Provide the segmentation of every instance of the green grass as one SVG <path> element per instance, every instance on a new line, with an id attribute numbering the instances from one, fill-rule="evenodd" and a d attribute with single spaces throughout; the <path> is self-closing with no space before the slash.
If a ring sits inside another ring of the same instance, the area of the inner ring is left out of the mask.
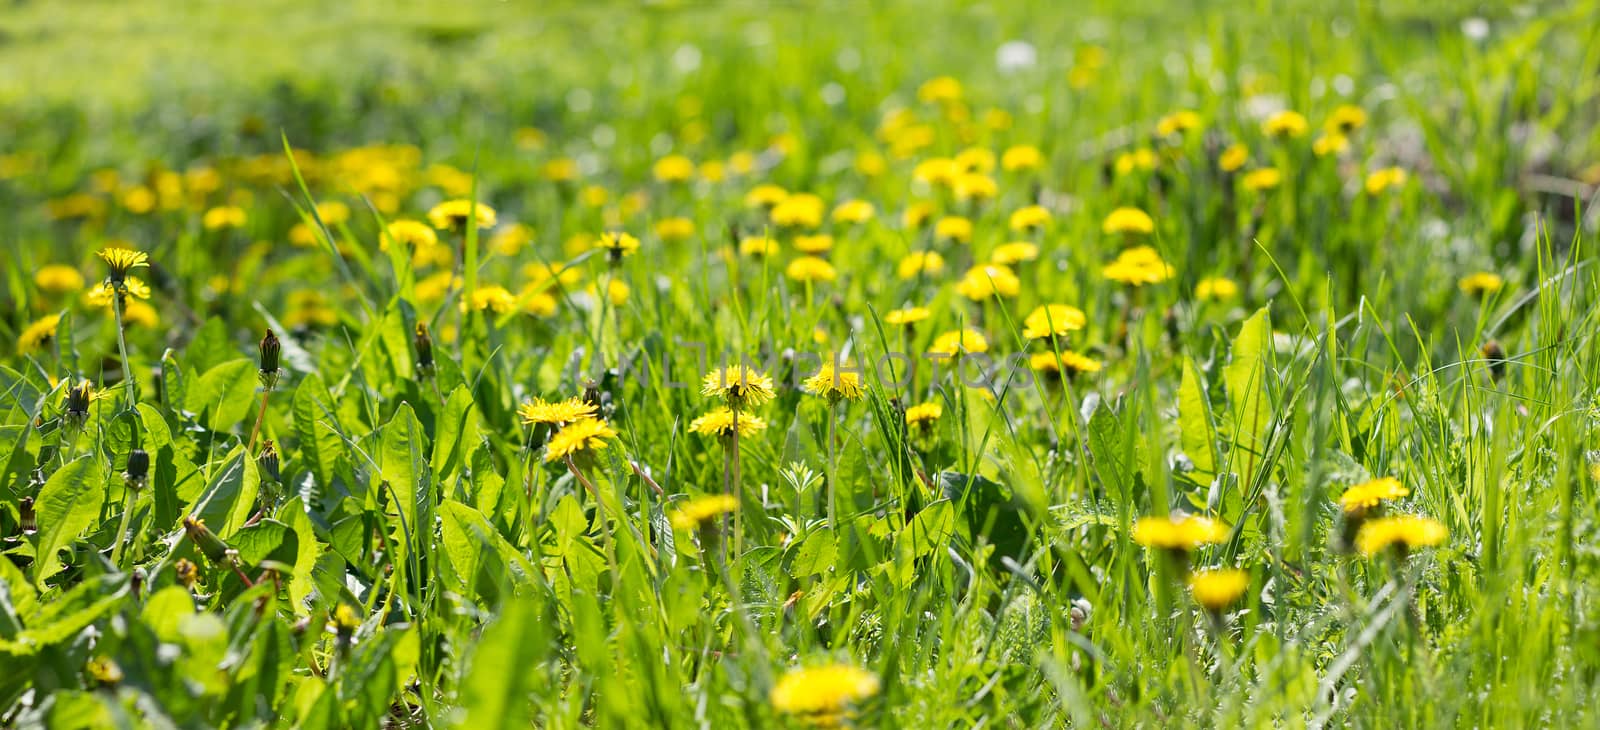
<path id="1" fill-rule="evenodd" d="M 0 724 L 23 726 L 801 726 L 772 693 L 794 668 L 840 663 L 871 673 L 878 687 L 844 718 L 862 726 L 1587 727 L 1600 678 L 1596 487 L 1600 461 L 1594 199 L 1600 178 L 1600 4 L 1548 3 L 1531 12 L 1257 2 L 1229 10 L 1165 3 L 927 3 L 519 8 L 500 3 L 308 5 L 280 0 L 252 4 L 24 3 L 0 17 L 0 210 L 0 459 Z M 1410 489 L 1386 510 L 1436 519 L 1449 533 L 1438 546 L 1368 557 L 1347 550 L 1338 498 L 1349 486 L 1386 475 Z M 776 380 L 775 399 L 740 412 L 767 425 L 733 443 L 689 428 L 720 401 L 701 393 L 701 377 L 725 358 L 748 359 Z M 34 276 L 47 263 L 75 268 L 92 286 L 108 273 L 96 253 L 114 241 L 150 253 L 150 296 L 117 315 Z M 1037 145 L 1038 170 L 994 170 L 995 198 L 975 203 L 913 178 L 926 159 Z M 499 221 L 479 234 L 438 233 L 443 255 L 415 263 L 378 231 L 456 197 L 489 203 Z M 520 404 L 575 397 L 589 401 L 618 435 L 573 459 L 548 458 L 551 427 L 522 425 Z M 875 205 L 873 221 L 786 228 L 744 199 L 757 184 Z M 1136 522 L 1179 510 L 1225 522 L 1228 537 L 1180 559 L 1134 540 Z M 956 284 L 1000 244 L 1023 238 L 1041 251 L 1016 267 L 1016 294 L 971 302 Z M 978 384 L 922 356 L 938 335 L 965 326 L 988 339 L 991 375 Z M 795 386 L 835 349 L 866 365 L 863 398 L 832 404 Z M 1249 589 L 1219 615 L 1196 606 L 1182 574 L 1204 566 L 1247 570 Z M 1106 279 L 1101 267 L 1138 242 L 1155 247 L 1173 276 L 1136 289 Z M 785 274 L 801 232 L 831 233 L 834 281 L 798 282 Z M 1053 343 L 1025 340 L 1023 319 L 1046 302 L 1082 308 L 1086 326 Z M 673 528 L 678 508 L 736 485 L 739 505 L 724 527 Z M 651 167 L 670 153 L 752 169 L 678 184 L 654 179 Z M 1325 117 L 1347 102 L 1370 116 L 1339 155 L 1314 153 Z M 1025 356 L 1072 350 L 1104 366 L 1063 383 L 1034 377 Z M 1297 139 L 1268 139 L 1260 121 L 1277 107 L 1303 112 L 1312 128 Z M 282 340 L 281 375 L 270 394 L 260 385 L 257 343 L 269 329 Z M 1148 211 L 1156 227 L 1134 241 L 1101 225 L 1121 205 Z M 942 74 L 961 80 L 961 107 L 918 101 L 919 85 Z M 585 239 L 618 229 L 639 237 L 640 251 L 614 262 Z M 1202 130 L 1156 139 L 1157 120 L 1182 108 L 1199 113 Z M 1003 73 L 995 54 L 1007 40 L 1031 42 L 1035 64 Z M 970 243 L 938 240 L 931 220 L 959 213 L 974 223 Z M 1034 203 L 1053 212 L 1043 231 L 1009 232 L 1009 214 Z M 939 251 L 945 271 L 898 277 L 904 255 Z M 1475 271 L 1499 274 L 1505 286 L 1480 299 L 1457 285 Z M 1373 195 L 1362 187 L 1373 170 L 1404 168 L 1405 183 Z M 882 321 L 905 305 L 928 306 L 931 318 L 909 329 Z M 1217 276 L 1237 283 L 1235 298 L 1203 301 L 1196 286 Z M 528 290 L 532 268 L 555 263 L 578 275 Z M 1246 190 L 1242 175 L 1269 166 L 1283 173 L 1276 189 Z M 770 258 L 725 250 L 760 234 L 780 241 Z M 693 221 L 693 236 L 664 241 L 654 226 L 676 216 Z M 504 286 L 510 312 L 457 307 Z M 24 347 L 28 326 L 60 314 L 54 339 Z M 86 379 L 100 397 L 74 417 L 68 389 Z M 898 109 L 927 130 L 927 145 L 895 152 L 920 132 L 893 128 Z M 1243 171 L 1223 172 L 1217 160 L 1235 142 L 1251 153 Z M 931 429 L 906 425 L 906 407 L 939 403 Z M 136 448 L 152 461 L 142 489 L 123 475 Z M 1119 157 L 1151 150 L 1155 169 L 1118 170 Z M 228 205 L 244 212 L 239 227 L 207 226 Z M 919 202 L 936 211 L 919 227 L 902 216 Z M 415 340 L 419 324 L 431 332 L 432 370 Z M 515 223 L 530 228 L 525 245 L 504 244 Z M 547 174 L 570 159 L 574 180 Z"/>

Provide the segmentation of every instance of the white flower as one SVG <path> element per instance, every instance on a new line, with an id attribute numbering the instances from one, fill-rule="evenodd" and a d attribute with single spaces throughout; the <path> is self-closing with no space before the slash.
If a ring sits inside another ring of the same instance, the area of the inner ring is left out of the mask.
<path id="1" fill-rule="evenodd" d="M 1037 60 L 1037 53 L 1035 47 L 1026 41 L 1014 40 L 1005 43 L 998 48 L 996 55 L 997 68 L 1004 73 L 1008 73 L 1033 67 Z"/>

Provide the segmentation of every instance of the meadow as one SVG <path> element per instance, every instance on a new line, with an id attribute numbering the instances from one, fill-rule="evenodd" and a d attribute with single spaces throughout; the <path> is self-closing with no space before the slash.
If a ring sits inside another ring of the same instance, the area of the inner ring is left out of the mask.
<path id="1" fill-rule="evenodd" d="M 0 727 L 1595 727 L 1600 686 L 1600 270 L 1600 3 L 1115 2 L 649 3 L 112 2 L 12 3 L 0 18 Z"/>

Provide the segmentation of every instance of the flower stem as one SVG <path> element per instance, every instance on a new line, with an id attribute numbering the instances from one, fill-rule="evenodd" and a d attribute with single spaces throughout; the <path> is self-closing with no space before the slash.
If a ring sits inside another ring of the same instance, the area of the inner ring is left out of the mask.
<path id="1" fill-rule="evenodd" d="M 253 448 L 260 431 L 266 413 L 272 388 L 264 388 L 263 390 L 257 417 L 253 426 L 249 441 L 247 443 L 247 450 Z"/>
<path id="2" fill-rule="evenodd" d="M 123 373 L 123 377 L 128 394 L 128 411 L 136 410 L 137 402 L 137 383 L 132 371 L 126 343 L 124 328 L 124 295 L 120 292 L 113 292 L 112 299 L 119 352 Z"/>
<path id="3" fill-rule="evenodd" d="M 836 498 L 837 460 L 836 435 L 837 413 L 837 399 L 829 398 L 828 433 L 827 484 L 827 516 L 829 524 L 834 530 L 838 530 Z"/>
<path id="4" fill-rule="evenodd" d="M 123 567 L 121 558 L 129 540 L 129 533 L 131 526 L 131 518 L 137 498 L 137 492 L 126 484 L 124 486 L 125 492 L 124 509 L 120 521 L 118 532 L 119 537 L 113 550 L 112 563 L 119 567 Z"/>

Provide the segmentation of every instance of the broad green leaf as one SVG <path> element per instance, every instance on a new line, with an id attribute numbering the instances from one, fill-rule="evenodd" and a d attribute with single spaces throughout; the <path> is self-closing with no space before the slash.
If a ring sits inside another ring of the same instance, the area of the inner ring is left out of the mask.
<path id="1" fill-rule="evenodd" d="M 546 616 L 542 606 L 533 600 L 519 599 L 503 605 L 499 619 L 486 630 L 471 660 L 471 667 L 462 688 L 462 703 L 467 712 L 464 727 L 528 727 L 531 723 L 529 694 L 545 680 L 541 668 L 551 639 L 546 630 Z"/>
<path id="2" fill-rule="evenodd" d="M 298 539 L 298 551 L 294 561 L 294 572 L 289 584 L 290 604 L 297 615 L 303 615 L 308 611 L 305 602 L 314 590 L 312 575 L 319 553 L 323 549 L 317 539 L 313 524 L 306 513 L 304 504 L 298 496 L 288 500 L 278 511 L 278 517 L 293 530 Z"/>
<path id="3" fill-rule="evenodd" d="M 820 529 L 812 532 L 800 546 L 792 564 L 791 573 L 794 577 L 807 577 L 827 573 L 837 564 L 838 550 L 837 542 L 831 530 Z"/>
<path id="4" fill-rule="evenodd" d="M 442 483 L 447 483 L 448 478 L 458 473 L 468 462 L 468 458 L 476 448 L 479 439 L 477 417 L 471 392 L 464 386 L 459 386 L 450 393 L 442 411 L 438 411 L 438 421 L 435 425 L 432 458 L 435 475 Z"/>
<path id="5" fill-rule="evenodd" d="M 296 388 L 293 403 L 294 420 L 300 455 L 322 489 L 330 485 L 344 453 L 343 441 L 332 424 L 338 424 L 336 403 L 320 375 L 313 373 L 300 382 Z"/>
<path id="6" fill-rule="evenodd" d="M 0 653 L 29 654 L 70 639 L 119 605 L 126 597 L 129 583 L 125 575 L 104 575 L 82 582 L 51 602 L 44 604 L 36 611 L 23 617 L 26 628 L 11 641 L 0 639 Z"/>
<path id="7" fill-rule="evenodd" d="M 35 537 L 38 561 L 33 582 L 42 591 L 46 589 L 45 581 L 62 569 L 58 552 L 97 520 L 105 495 L 105 475 L 99 460 L 92 455 L 85 455 L 69 463 L 54 473 L 42 488 L 35 502 L 36 517 L 39 530 Z"/>
<path id="8" fill-rule="evenodd" d="M 146 602 L 141 612 L 141 618 L 163 642 L 174 643 L 179 640 L 179 627 L 184 617 L 195 614 L 195 600 L 188 589 L 180 586 L 169 586 L 152 595 Z"/>
<path id="9" fill-rule="evenodd" d="M 1209 484 L 1216 472 L 1216 435 L 1203 378 L 1192 358 L 1184 357 L 1181 382 L 1179 388 L 1179 417 L 1180 439 L 1184 452 L 1194 465 L 1193 479 L 1199 484 Z"/>
<path id="10" fill-rule="evenodd" d="M 295 563 L 299 552 L 298 535 L 282 522 L 270 519 L 265 519 L 241 529 L 229 540 L 230 545 L 237 550 L 241 561 L 247 566 L 254 566 L 267 559 L 290 565 Z"/>
<path id="11" fill-rule="evenodd" d="M 1268 387 L 1272 373 L 1270 360 L 1272 337 L 1267 310 L 1263 307 L 1245 321 L 1232 344 L 1229 363 L 1223 371 L 1230 406 L 1235 450 L 1231 455 L 1233 471 L 1248 480 L 1247 470 L 1254 464 L 1259 464 L 1265 447 L 1263 436 L 1270 418 L 1270 395 Z"/>
<path id="12" fill-rule="evenodd" d="M 256 502 L 259 491 L 259 473 L 254 459 L 247 456 L 243 446 L 237 446 L 225 458 L 220 466 L 215 467 L 206 489 L 190 510 L 190 514 L 203 520 L 221 538 L 226 540 L 243 526 L 256 508 Z"/>
<path id="13" fill-rule="evenodd" d="M 911 556 L 920 558 L 932 554 L 946 545 L 954 533 L 955 523 L 955 511 L 953 503 L 948 500 L 940 500 L 930 504 L 907 523 L 896 538 L 907 543 Z"/>
<path id="14" fill-rule="evenodd" d="M 380 466 L 382 479 L 387 483 L 403 521 L 402 526 L 413 548 L 423 548 L 418 552 L 425 552 L 432 530 L 433 481 L 427 458 L 427 436 L 421 423 L 416 417 L 409 404 L 402 403 L 390 421 L 381 430 Z"/>
<path id="15" fill-rule="evenodd" d="M 495 605 L 501 583 L 523 584 L 534 570 L 517 549 L 504 539 L 481 513 L 469 506 L 452 500 L 440 502 L 441 543 L 458 579 L 457 588 L 479 597 L 486 606 Z"/>
<path id="16" fill-rule="evenodd" d="M 214 430 L 228 431 L 249 415 L 256 400 L 254 395 L 259 382 L 257 366 L 250 360 L 241 358 L 220 364 L 206 371 L 189 390 L 186 403 L 187 409 L 198 414 L 201 420 Z"/>

